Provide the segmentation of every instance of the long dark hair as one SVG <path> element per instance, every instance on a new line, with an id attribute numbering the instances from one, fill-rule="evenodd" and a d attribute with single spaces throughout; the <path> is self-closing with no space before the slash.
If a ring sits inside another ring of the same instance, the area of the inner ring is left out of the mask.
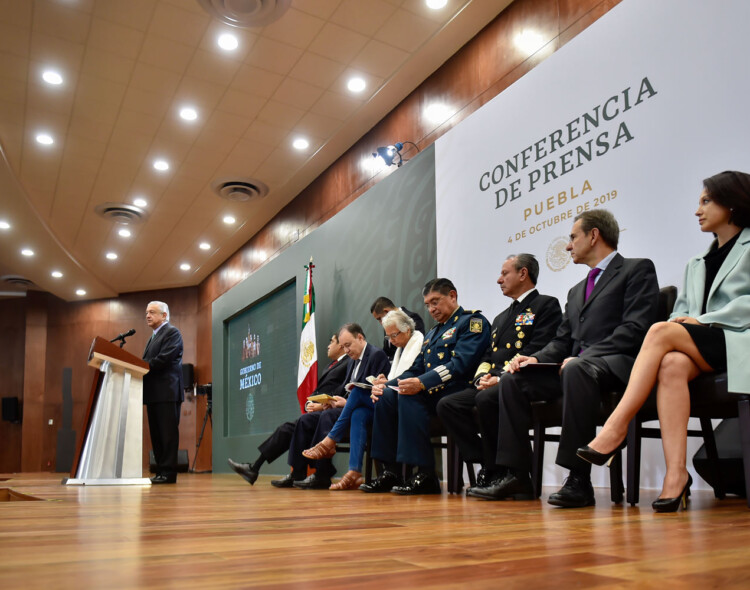
<path id="1" fill-rule="evenodd" d="M 736 171 L 725 171 L 708 178 L 703 181 L 704 186 L 711 198 L 717 203 L 730 211 L 730 222 L 739 227 L 743 228 L 750 227 L 750 174 Z"/>

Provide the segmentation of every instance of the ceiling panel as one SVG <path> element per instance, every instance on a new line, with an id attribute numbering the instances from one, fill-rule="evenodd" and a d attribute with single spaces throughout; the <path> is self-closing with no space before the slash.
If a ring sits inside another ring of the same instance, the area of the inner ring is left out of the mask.
<path id="1" fill-rule="evenodd" d="M 85 287 L 91 299 L 156 287 L 197 284 L 260 229 L 299 192 L 395 106 L 428 75 L 505 7 L 509 0 L 450 0 L 445 10 L 431 11 L 419 0 L 296 0 L 281 20 L 264 27 L 237 29 L 213 20 L 195 0 L 0 0 L 0 216 L 24 212 L 15 236 L 43 245 L 44 260 L 14 262 L 15 256 L 1 257 L 0 264 L 26 274 L 39 286 L 69 300 L 77 287 Z M 236 204 L 214 195 L 210 184 L 220 178 L 250 176 L 268 184 L 271 193 L 261 201 Z M 137 195 L 148 200 L 146 221 L 130 227 L 131 238 L 118 236 L 120 225 L 96 216 L 93 208 L 104 201 L 132 204 Z M 217 46 L 218 36 L 229 31 L 238 37 L 238 49 L 228 53 Z M 43 70 L 53 67 L 64 77 L 61 86 L 51 86 L 42 80 Z M 53 146 L 39 146 L 34 138 L 42 128 L 55 135 Z M 363 77 L 367 88 L 357 95 L 346 88 L 352 76 Z M 63 265 L 66 277 L 55 282 L 48 275 L 51 263 Z M 187 122 L 178 115 L 184 105 L 197 109 L 197 119 Z M 152 167 L 157 156 L 169 160 L 171 168 L 162 174 Z M 291 143 L 302 136 L 310 143 L 307 149 L 295 151 Z M 209 252 L 197 248 L 201 238 L 212 243 Z M 117 251 L 118 259 L 110 262 L 103 256 L 107 250 Z M 234 226 L 221 221 L 228 212 L 237 217 Z M 187 258 L 193 269 L 180 272 L 179 263 Z"/>

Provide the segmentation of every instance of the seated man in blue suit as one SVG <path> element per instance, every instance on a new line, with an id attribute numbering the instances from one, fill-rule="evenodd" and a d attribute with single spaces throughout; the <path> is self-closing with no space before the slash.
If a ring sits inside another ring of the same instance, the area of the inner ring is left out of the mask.
<path id="1" fill-rule="evenodd" d="M 441 493 L 440 483 L 434 471 L 434 456 L 430 441 L 429 425 L 438 401 L 448 394 L 466 389 L 471 384 L 473 375 L 490 340 L 490 323 L 478 312 L 464 310 L 457 302 L 457 292 L 452 282 L 444 277 L 428 281 L 423 290 L 424 302 L 430 314 L 438 323 L 425 337 L 421 351 L 411 368 L 398 378 L 373 388 L 372 395 L 376 402 L 373 428 L 372 457 L 383 462 L 385 469 L 373 483 L 360 485 L 360 490 L 367 492 L 392 492 L 404 495 Z M 417 466 L 419 471 L 409 482 L 402 484 L 399 474 L 398 463 Z"/>

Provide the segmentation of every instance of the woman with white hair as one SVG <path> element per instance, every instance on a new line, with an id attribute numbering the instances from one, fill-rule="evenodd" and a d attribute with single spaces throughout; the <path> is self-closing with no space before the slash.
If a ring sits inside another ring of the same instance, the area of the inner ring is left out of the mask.
<path id="1" fill-rule="evenodd" d="M 310 459 L 318 459 L 334 456 L 336 442 L 341 442 L 349 431 L 350 441 L 349 468 L 340 481 L 331 485 L 330 490 L 341 490 L 358 489 L 363 482 L 362 467 L 368 429 L 372 422 L 374 412 L 373 403 L 367 390 L 355 386 L 350 392 L 344 409 L 326 438 L 315 446 L 303 452 L 304 456 Z M 397 349 L 388 376 L 380 375 L 375 379 L 371 380 L 373 384 L 384 383 L 397 377 L 410 368 L 420 351 L 425 336 L 416 330 L 414 321 L 400 309 L 389 311 L 382 320 L 386 336 Z"/>

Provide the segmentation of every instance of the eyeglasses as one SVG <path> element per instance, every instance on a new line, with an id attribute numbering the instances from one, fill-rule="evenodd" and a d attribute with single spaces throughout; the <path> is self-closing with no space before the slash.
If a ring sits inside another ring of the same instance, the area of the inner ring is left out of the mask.
<path id="1" fill-rule="evenodd" d="M 386 337 L 390 340 L 392 341 L 396 338 L 402 333 L 400 332 L 396 332 L 392 333 L 389 333 L 391 334 L 386 333 Z"/>
<path id="2" fill-rule="evenodd" d="M 430 309 L 432 309 L 437 308 L 442 299 L 446 297 L 444 295 L 440 295 L 440 296 L 434 298 L 426 302 L 425 303 L 425 308 L 429 310 Z"/>

